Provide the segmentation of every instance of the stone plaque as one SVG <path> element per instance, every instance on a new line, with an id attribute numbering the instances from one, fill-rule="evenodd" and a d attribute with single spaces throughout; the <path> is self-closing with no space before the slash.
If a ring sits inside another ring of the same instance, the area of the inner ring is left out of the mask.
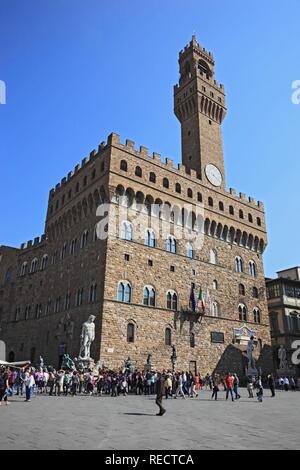
<path id="1" fill-rule="evenodd" d="M 224 344 L 225 340 L 224 337 L 224 333 L 218 332 L 211 332 L 211 343 Z"/>

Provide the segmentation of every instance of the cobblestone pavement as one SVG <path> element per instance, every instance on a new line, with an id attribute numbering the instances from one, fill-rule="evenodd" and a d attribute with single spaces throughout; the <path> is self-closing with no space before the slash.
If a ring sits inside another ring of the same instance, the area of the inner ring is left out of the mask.
<path id="1" fill-rule="evenodd" d="M 300 392 L 278 392 L 276 398 L 271 399 L 267 390 L 263 404 L 248 399 L 246 390 L 242 390 L 242 399 L 234 403 L 225 401 L 224 392 L 220 393 L 219 402 L 210 401 L 210 392 L 201 392 L 197 399 L 168 399 L 164 403 L 168 412 L 162 417 L 156 417 L 157 409 L 154 397 L 132 396 L 114 398 L 108 397 L 57 397 L 39 396 L 33 399 L 31 403 L 25 403 L 17 397 L 13 397 L 9 407 L 0 406 L 0 449 L 99 449 L 112 450 L 155 449 L 159 450 L 222 449 L 300 449 L 300 421 L 299 416 Z"/>

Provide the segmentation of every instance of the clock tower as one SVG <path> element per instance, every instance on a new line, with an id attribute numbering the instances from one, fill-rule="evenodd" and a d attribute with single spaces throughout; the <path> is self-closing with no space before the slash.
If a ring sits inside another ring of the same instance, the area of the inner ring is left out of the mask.
<path id="1" fill-rule="evenodd" d="M 225 188 L 225 176 L 221 125 L 226 114 L 226 100 L 223 86 L 218 84 L 214 78 L 214 68 L 215 64 L 212 54 L 199 45 L 194 35 L 191 42 L 179 53 L 179 65 L 180 75 L 179 84 L 174 87 L 174 111 L 181 124 L 182 157 L 182 161 L 188 170 L 195 170 L 203 182 L 211 187 Z"/>

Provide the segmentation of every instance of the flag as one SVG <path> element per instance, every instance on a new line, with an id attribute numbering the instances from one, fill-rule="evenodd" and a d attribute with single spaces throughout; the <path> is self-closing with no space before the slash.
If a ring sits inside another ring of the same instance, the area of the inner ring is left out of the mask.
<path id="1" fill-rule="evenodd" d="M 200 286 L 198 297 L 198 306 L 200 310 L 201 310 L 204 315 L 205 313 L 205 309 L 206 305 L 205 298 L 202 288 Z"/>
<path id="2" fill-rule="evenodd" d="M 192 309 L 194 313 L 196 310 L 196 303 L 197 305 L 195 291 L 195 286 L 196 285 L 192 284 L 190 298 L 190 306 Z"/>

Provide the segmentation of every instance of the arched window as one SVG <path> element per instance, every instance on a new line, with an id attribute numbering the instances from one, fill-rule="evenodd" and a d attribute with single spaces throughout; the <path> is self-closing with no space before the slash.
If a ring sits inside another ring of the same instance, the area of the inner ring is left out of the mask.
<path id="1" fill-rule="evenodd" d="M 48 260 L 48 255 L 46 254 L 42 257 L 41 266 L 41 270 L 45 270 L 47 266 Z"/>
<path id="2" fill-rule="evenodd" d="M 224 203 L 223 202 L 219 202 L 219 209 L 220 211 L 224 211 Z"/>
<path id="3" fill-rule="evenodd" d="M 167 309 L 177 311 L 178 309 L 178 299 L 177 294 L 173 291 L 168 291 L 167 294 Z"/>
<path id="4" fill-rule="evenodd" d="M 239 311 L 239 320 L 242 321 L 247 322 L 247 309 L 245 305 L 244 304 L 240 304 L 238 309 Z"/>
<path id="5" fill-rule="evenodd" d="M 88 242 L 88 234 L 89 234 L 88 230 L 85 230 L 82 235 L 81 240 L 81 247 L 82 249 L 85 248 Z"/>
<path id="6" fill-rule="evenodd" d="M 181 192 L 181 185 L 178 183 L 176 183 L 175 187 L 175 191 L 180 194 Z"/>
<path id="7" fill-rule="evenodd" d="M 120 281 L 118 285 L 118 300 L 119 302 L 130 303 L 131 301 L 131 290 L 132 292 L 131 285 L 126 281 Z"/>
<path id="8" fill-rule="evenodd" d="M 215 206 L 214 205 L 213 200 L 210 196 L 208 199 L 208 205 L 211 207 Z"/>
<path id="9" fill-rule="evenodd" d="M 93 179 L 95 179 L 96 175 L 96 169 L 93 169 L 91 177 Z"/>
<path id="10" fill-rule="evenodd" d="M 217 302 L 213 302 L 212 307 L 212 316 L 218 318 L 219 316 L 219 304 Z"/>
<path id="11" fill-rule="evenodd" d="M 23 262 L 22 267 L 21 265 L 20 276 L 24 276 L 26 274 L 27 270 L 28 264 L 27 262 Z"/>
<path id="12" fill-rule="evenodd" d="M 245 296 L 245 286 L 243 284 L 239 284 L 239 295 L 244 296 Z"/>
<path id="13" fill-rule="evenodd" d="M 244 219 L 244 214 L 242 210 L 240 208 L 239 213 L 239 217 L 240 219 Z"/>
<path id="14" fill-rule="evenodd" d="M 174 255 L 177 251 L 177 243 L 175 237 L 171 236 L 169 236 L 167 240 L 167 251 L 170 253 L 174 253 Z"/>
<path id="15" fill-rule="evenodd" d="M 67 243 L 64 243 L 62 247 L 60 255 L 62 260 L 63 259 L 64 259 L 66 255 L 67 247 Z"/>
<path id="16" fill-rule="evenodd" d="M 94 281 L 90 287 L 90 301 L 91 303 L 95 303 L 96 301 L 97 285 Z"/>
<path id="17" fill-rule="evenodd" d="M 156 183 L 156 177 L 155 173 L 151 172 L 149 176 L 149 181 L 153 183 Z"/>
<path id="18" fill-rule="evenodd" d="M 210 250 L 210 263 L 216 265 L 217 263 L 217 252 L 214 250 Z"/>
<path id="19" fill-rule="evenodd" d="M 156 236 L 154 230 L 150 229 L 148 229 L 146 230 L 145 239 L 145 245 L 151 247 L 155 247 L 156 245 Z"/>
<path id="20" fill-rule="evenodd" d="M 190 335 L 190 346 L 191 348 L 195 348 L 195 334 L 191 332 Z"/>
<path id="21" fill-rule="evenodd" d="M 127 328 L 127 342 L 130 343 L 134 343 L 135 339 L 135 325 L 132 323 L 128 323 Z"/>
<path id="22" fill-rule="evenodd" d="M 234 210 L 233 206 L 229 206 L 229 211 L 230 215 L 234 215 Z"/>
<path id="23" fill-rule="evenodd" d="M 169 187 L 169 180 L 167 178 L 163 178 L 163 187 L 168 189 Z"/>
<path id="24" fill-rule="evenodd" d="M 36 258 L 34 258 L 31 263 L 30 273 L 35 273 L 37 271 L 38 259 Z"/>
<path id="25" fill-rule="evenodd" d="M 78 193 L 80 188 L 80 185 L 78 181 L 75 188 L 76 193 Z"/>
<path id="26" fill-rule="evenodd" d="M 249 263 L 249 272 L 250 276 L 255 277 L 257 276 L 257 271 L 255 262 L 252 259 Z"/>
<path id="27" fill-rule="evenodd" d="M 203 198 L 201 193 L 199 191 L 197 194 L 197 198 L 198 202 L 202 203 L 203 202 Z"/>
<path id="28" fill-rule="evenodd" d="M 135 175 L 138 177 L 142 177 L 142 171 L 141 167 L 137 166 L 135 170 Z"/>
<path id="29" fill-rule="evenodd" d="M 75 254 L 76 250 L 77 239 L 73 239 L 71 242 L 70 247 L 70 253 L 71 255 Z"/>
<path id="30" fill-rule="evenodd" d="M 257 218 L 257 225 L 260 226 L 262 225 L 261 220 L 258 216 Z"/>
<path id="31" fill-rule="evenodd" d="M 254 318 L 254 322 L 260 324 L 261 322 L 261 316 L 259 308 L 254 308 L 253 313 Z"/>
<path id="32" fill-rule="evenodd" d="M 193 192 L 191 188 L 188 188 L 187 193 L 187 194 L 189 198 L 193 198 Z"/>
<path id="33" fill-rule="evenodd" d="M 241 257 L 240 258 L 239 256 L 235 258 L 235 271 L 238 273 L 243 273 L 244 269 L 243 265 L 243 261 Z"/>
<path id="34" fill-rule="evenodd" d="M 123 171 L 127 172 L 128 167 L 127 164 L 126 160 L 121 160 L 120 165 L 120 169 Z"/>
<path id="35" fill-rule="evenodd" d="M 252 214 L 249 213 L 248 216 L 248 221 L 251 223 L 253 223 L 253 218 Z"/>
<path id="36" fill-rule="evenodd" d="M 192 243 L 188 243 L 187 248 L 187 257 L 192 258 L 194 257 L 194 251 Z"/>
<path id="37" fill-rule="evenodd" d="M 165 345 L 167 346 L 171 346 L 172 344 L 172 334 L 171 327 L 170 329 L 169 327 L 165 329 Z"/>
<path id="38" fill-rule="evenodd" d="M 155 307 L 155 289 L 151 286 L 146 286 L 144 289 L 144 302 L 143 300 L 144 305 Z"/>
<path id="39" fill-rule="evenodd" d="M 259 293 L 257 288 L 255 287 L 253 287 L 252 291 L 252 295 L 254 299 L 255 298 L 258 299 L 259 297 Z"/>
<path id="40" fill-rule="evenodd" d="M 127 221 L 123 221 L 121 225 L 121 239 L 131 241 L 133 240 L 133 227 L 131 223 Z"/>
<path id="41" fill-rule="evenodd" d="M 214 280 L 213 283 L 213 290 L 218 290 L 218 284 L 217 280 Z"/>

